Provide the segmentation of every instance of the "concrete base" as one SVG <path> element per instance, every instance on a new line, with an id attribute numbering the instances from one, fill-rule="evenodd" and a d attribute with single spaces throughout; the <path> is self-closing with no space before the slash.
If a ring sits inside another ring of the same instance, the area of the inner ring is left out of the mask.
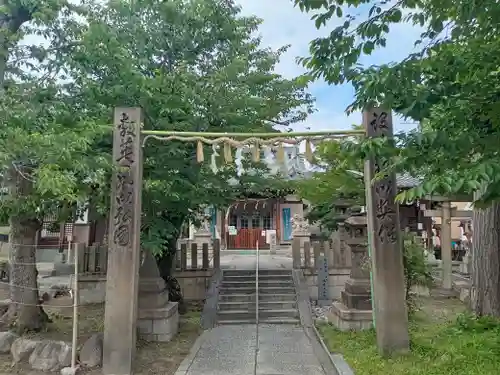
<path id="1" fill-rule="evenodd" d="M 456 298 L 459 296 L 459 292 L 453 289 L 447 289 L 440 287 L 433 289 L 430 291 L 430 295 L 435 298 L 441 299 Z"/>
<path id="2" fill-rule="evenodd" d="M 74 269 L 74 263 L 55 263 L 54 266 L 54 276 L 74 275 L 75 270 Z"/>
<path id="3" fill-rule="evenodd" d="M 178 302 L 168 302 L 166 306 L 162 308 L 146 309 L 139 309 L 138 326 L 138 337 L 146 341 L 163 342 L 168 342 L 178 333 L 179 323 Z"/>
<path id="4" fill-rule="evenodd" d="M 355 310 L 371 310 L 372 307 L 371 302 L 371 298 L 370 294 L 354 294 L 346 290 L 341 292 L 341 298 L 342 302 L 347 308 Z"/>
<path id="5" fill-rule="evenodd" d="M 329 297 L 334 300 L 341 299 L 341 293 L 345 288 L 345 284 L 349 277 L 350 272 L 350 268 L 331 268 L 329 271 Z M 311 299 L 316 301 L 318 298 L 318 281 L 317 272 L 314 270 L 304 270 L 304 274 L 306 278 L 309 289 L 309 295 Z"/>
<path id="6" fill-rule="evenodd" d="M 330 310 L 327 314 L 328 321 L 341 331 L 348 331 L 352 330 L 357 331 L 370 329 L 373 327 L 372 310 L 362 310 L 350 309 L 340 302 L 334 302 Z"/>

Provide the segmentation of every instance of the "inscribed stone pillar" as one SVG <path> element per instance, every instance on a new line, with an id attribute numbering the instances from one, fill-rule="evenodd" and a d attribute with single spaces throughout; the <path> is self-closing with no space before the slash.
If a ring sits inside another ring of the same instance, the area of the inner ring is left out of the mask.
<path id="1" fill-rule="evenodd" d="M 451 290 L 452 288 L 452 246 L 451 223 L 451 204 L 448 200 L 442 203 L 442 214 L 441 237 L 441 253 L 442 281 L 442 286 L 444 289 Z"/>
<path id="2" fill-rule="evenodd" d="M 106 292 L 105 318 L 103 356 L 103 375 L 132 375 L 132 364 L 136 349 L 138 288 L 140 255 L 140 229 L 142 181 L 142 163 L 140 130 L 142 121 L 140 108 L 116 108 L 114 114 L 113 151 L 113 161 L 114 167 L 112 184 L 111 207 Z"/>
<path id="3" fill-rule="evenodd" d="M 352 257 L 352 265 L 349 279 L 345 282 L 345 289 L 341 294 L 343 304 L 349 309 L 366 310 L 372 310 L 371 300 L 370 281 L 370 269 L 367 245 L 367 221 L 364 215 L 349 217 L 345 223 L 346 229 L 348 236 L 346 240 L 347 245 L 350 249 Z"/>
<path id="4" fill-rule="evenodd" d="M 398 351 L 409 351 L 408 317 L 406 309 L 402 247 L 399 224 L 399 213 L 394 199 L 397 192 L 395 174 L 394 172 L 387 174 L 382 178 L 372 182 L 375 176 L 387 167 L 387 162 L 380 158 L 365 161 L 365 172 L 366 200 L 368 212 L 368 230 L 372 264 L 373 294 L 373 305 L 377 338 L 377 344 L 380 352 L 385 355 Z M 391 112 L 378 108 L 372 108 L 363 112 L 363 123 L 368 137 L 380 137 L 391 138 L 393 134 L 392 116 Z"/>

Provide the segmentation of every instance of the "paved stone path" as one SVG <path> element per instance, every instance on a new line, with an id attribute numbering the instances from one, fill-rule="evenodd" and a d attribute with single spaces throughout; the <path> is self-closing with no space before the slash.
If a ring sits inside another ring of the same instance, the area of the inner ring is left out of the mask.
<path id="1" fill-rule="evenodd" d="M 252 325 L 235 325 L 219 326 L 202 334 L 178 369 L 175 375 L 326 375 L 318 359 L 313 352 L 312 345 L 301 327 L 289 325 Z"/>

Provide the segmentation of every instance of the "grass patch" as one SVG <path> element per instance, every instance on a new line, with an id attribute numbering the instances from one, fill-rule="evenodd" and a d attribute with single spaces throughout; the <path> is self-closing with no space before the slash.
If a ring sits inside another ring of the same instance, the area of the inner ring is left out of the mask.
<path id="1" fill-rule="evenodd" d="M 340 332 L 330 325 L 319 323 L 318 328 L 331 352 L 341 353 L 357 375 L 382 375 L 391 374 L 404 375 L 488 375 L 499 374 L 500 362 L 500 321 L 486 318 L 477 319 L 466 314 L 464 307 L 458 300 L 443 300 L 439 301 L 428 298 L 420 300 L 422 308 L 417 314 L 410 325 L 411 343 L 411 353 L 387 359 L 383 358 L 377 353 L 375 331 L 355 332 Z"/>

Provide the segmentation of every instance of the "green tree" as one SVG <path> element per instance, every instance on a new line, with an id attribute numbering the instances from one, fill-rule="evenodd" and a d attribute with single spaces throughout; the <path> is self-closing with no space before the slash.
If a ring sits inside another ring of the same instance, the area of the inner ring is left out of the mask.
<path id="1" fill-rule="evenodd" d="M 309 178 L 297 182 L 297 189 L 301 197 L 307 200 L 312 205 L 307 217 L 310 222 L 317 222 L 328 231 L 336 230 L 337 224 L 345 219 L 344 209 L 364 205 L 365 198 L 363 177 L 363 161 L 351 152 L 351 143 L 358 140 L 350 139 L 348 140 L 333 140 L 320 143 L 315 151 L 315 159 L 314 164 L 321 170 L 316 172 Z M 359 130 L 359 126 L 352 127 Z"/>
<path id="2" fill-rule="evenodd" d="M 286 79 L 272 72 L 285 48 L 274 51 L 260 47 L 260 39 L 253 36 L 261 21 L 254 17 L 241 17 L 239 7 L 230 2 L 191 0 L 160 1 L 150 0 L 135 3 L 132 9 L 126 0 L 88 7 L 89 26 L 78 37 L 81 43 L 68 64 L 83 96 L 90 99 L 86 111 L 109 122 L 109 109 L 118 105 L 141 105 L 145 114 L 145 128 L 157 130 L 239 132 L 272 131 L 273 124 L 289 124 L 304 119 L 312 110 L 312 98 L 305 90 L 309 82 L 306 76 Z M 227 184 L 228 179 L 238 177 L 233 166 L 221 167 L 215 176 L 207 163 L 199 164 L 196 160 L 195 145 L 172 141 L 165 143 L 151 140 L 145 149 L 143 215 L 144 231 L 144 245 L 158 254 L 172 253 L 182 225 L 186 220 L 195 218 L 200 209 L 208 204 L 224 207 L 234 196 L 235 190 Z M 211 151 L 208 146 L 205 151 L 207 160 Z"/>
<path id="3" fill-rule="evenodd" d="M 231 2 L 192 0 L 161 1 L 157 0 L 98 2 L 86 1 L 76 7 L 62 0 L 4 1 L 0 4 L 2 75 L 0 153 L 2 168 L 10 189 L 8 199 L 2 200 L 1 214 L 10 219 L 13 260 L 11 298 L 13 302 L 3 320 L 7 324 L 15 324 L 21 331 L 42 328 L 46 317 L 38 306 L 37 277 L 35 262 L 35 236 L 45 215 L 57 214 L 61 222 L 75 215 L 74 205 L 90 200 L 105 213 L 109 206 L 109 190 L 112 108 L 116 106 L 141 106 L 145 114 L 145 128 L 159 130 L 240 132 L 271 131 L 274 124 L 288 124 L 301 120 L 312 111 L 312 98 L 306 91 L 308 76 L 286 79 L 272 72 L 285 48 L 275 51 L 260 47 L 260 40 L 253 35 L 261 21 L 253 17 L 241 17 L 239 8 Z M 223 206 L 246 189 L 255 189 L 258 184 L 273 184 L 276 179 L 268 179 L 263 166 L 253 165 L 254 172 L 239 176 L 235 168 L 219 160 L 219 172 L 214 175 L 208 164 L 196 162 L 196 145 L 174 141 L 163 143 L 153 140 L 148 143 L 144 155 L 143 246 L 159 254 L 172 253 L 183 222 L 195 218 L 200 209 L 208 204 Z M 47 40 L 43 46 L 18 43 L 26 34 L 35 34 Z M 232 179 L 239 181 L 235 186 L 227 183 Z M 211 148 L 205 147 L 206 159 Z"/>
<path id="4" fill-rule="evenodd" d="M 61 39 L 59 35 L 60 27 L 74 23 L 70 18 L 73 8 L 63 0 L 33 1 L 5 1 L 0 1 L 0 157 L 1 173 L 9 190 L 8 196 L 2 199 L 0 213 L 3 221 L 8 219 L 10 224 L 11 266 L 11 283 L 10 298 L 12 302 L 1 320 L 4 325 L 14 326 L 19 331 L 40 330 L 48 318 L 39 305 L 35 248 L 37 232 L 45 215 L 58 215 L 62 220 L 75 215 L 74 205 L 84 200 L 89 191 L 89 181 L 99 182 L 101 176 L 97 171 L 108 164 L 91 146 L 95 139 L 101 136 L 102 130 L 87 119 L 74 115 L 73 110 L 78 107 L 78 99 L 70 96 L 71 88 L 56 81 L 59 56 L 71 49 L 68 38 Z M 26 34 L 36 31 L 45 36 L 47 43 L 46 47 L 19 42 Z"/>
<path id="5" fill-rule="evenodd" d="M 311 56 L 301 61 L 315 74 L 334 84 L 346 82 L 352 83 L 356 91 L 356 98 L 349 110 L 359 109 L 370 104 L 382 104 L 422 124 L 420 130 L 397 136 L 398 148 L 390 150 L 390 145 L 366 141 L 359 156 L 376 151 L 392 158 L 389 168 L 406 171 L 423 178 L 423 184 L 400 195 L 401 200 L 414 198 L 431 193 L 445 195 L 460 193 L 475 193 L 477 209 L 474 214 L 472 308 L 478 315 L 489 314 L 500 316 L 500 229 L 499 222 L 500 167 L 497 146 L 500 138 L 498 120 L 500 41 L 495 17 L 500 15 L 500 4 L 494 1 L 476 3 L 463 0 L 450 2 L 405 0 L 392 3 L 354 0 L 317 2 L 312 0 L 295 0 L 296 4 L 306 11 L 317 9 L 317 14 L 313 17 L 319 28 L 336 16 L 342 21 L 326 38 L 319 38 L 311 42 Z M 407 56 L 404 60 L 376 66 L 364 66 L 359 62 L 361 58 L 386 45 L 388 34 L 395 24 L 404 23 L 417 25 L 423 29 L 420 39 L 416 42 L 417 51 Z"/>

